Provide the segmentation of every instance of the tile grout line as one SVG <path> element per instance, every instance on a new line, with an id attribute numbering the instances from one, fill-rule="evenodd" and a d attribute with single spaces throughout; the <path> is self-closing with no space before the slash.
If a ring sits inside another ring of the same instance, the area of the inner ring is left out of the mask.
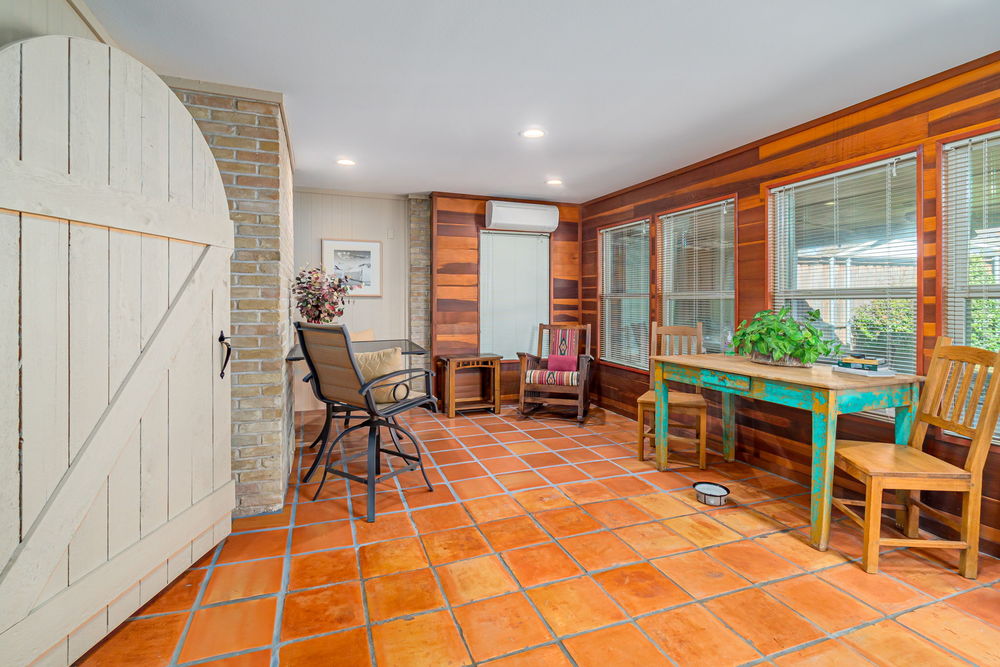
<path id="1" fill-rule="evenodd" d="M 410 527 L 416 530 L 412 537 L 418 540 L 428 561 L 428 566 L 435 577 L 439 589 L 443 594 L 443 587 L 436 569 L 448 564 L 487 556 L 498 559 L 503 566 L 505 571 L 518 586 L 516 590 L 498 595 L 485 598 L 479 598 L 464 604 L 473 604 L 482 600 L 486 600 L 517 592 L 527 598 L 533 609 L 547 627 L 551 631 L 548 621 L 542 616 L 534 602 L 526 592 L 557 583 L 585 577 L 597 583 L 599 588 L 619 609 L 624 610 L 615 598 L 604 590 L 600 583 L 593 579 L 593 575 L 623 566 L 621 564 L 591 571 L 581 566 L 581 572 L 571 577 L 541 583 L 531 587 L 525 588 L 516 577 L 503 557 L 503 552 L 497 551 L 485 536 L 479 525 L 496 521 L 501 521 L 519 516 L 527 516 L 536 527 L 540 528 L 541 532 L 554 544 L 558 545 L 561 551 L 567 555 L 579 568 L 580 564 L 573 555 L 569 553 L 562 544 L 562 538 L 555 538 L 549 530 L 539 522 L 536 515 L 549 511 L 551 509 L 544 509 L 530 510 L 522 504 L 515 494 L 525 491 L 550 491 L 561 494 L 566 501 L 570 503 L 566 508 L 577 508 L 586 515 L 593 518 L 592 514 L 583 505 L 588 503 L 582 503 L 567 495 L 560 487 L 575 484 L 596 482 L 603 484 L 603 480 L 614 479 L 637 479 L 650 485 L 650 489 L 642 493 L 631 495 L 626 495 L 611 489 L 615 496 L 614 500 L 620 500 L 633 505 L 629 500 L 640 495 L 663 494 L 672 496 L 676 499 L 681 500 L 673 492 L 688 488 L 683 486 L 672 489 L 667 489 L 661 486 L 647 482 L 643 477 L 651 477 L 652 473 L 643 473 L 633 470 L 622 468 L 623 473 L 604 477 L 596 477 L 580 467 L 580 463 L 597 462 L 607 462 L 618 465 L 615 461 L 627 459 L 626 455 L 610 459 L 607 454 L 593 451 L 592 447 L 625 447 L 622 443 L 614 442 L 614 438 L 608 436 L 603 433 L 595 433 L 587 429 L 592 435 L 598 435 L 613 441 L 609 444 L 589 446 L 578 442 L 576 447 L 565 449 L 584 449 L 599 457 L 593 461 L 574 462 L 565 459 L 565 463 L 534 467 L 530 467 L 524 471 L 513 471 L 517 472 L 535 472 L 539 477 L 544 479 L 545 483 L 541 485 L 509 489 L 497 476 L 511 473 L 494 473 L 482 465 L 482 461 L 497 457 L 489 457 L 485 459 L 479 459 L 474 452 L 475 447 L 482 447 L 491 445 L 477 445 L 473 448 L 463 443 L 462 437 L 469 437 L 451 435 L 452 428 L 461 428 L 474 425 L 481 429 L 483 427 L 475 423 L 476 419 L 466 418 L 469 424 L 445 426 L 437 415 L 429 415 L 429 419 L 417 421 L 417 424 L 428 424 L 435 423 L 444 431 L 449 433 L 448 439 L 454 440 L 458 445 L 454 448 L 440 451 L 461 451 L 473 457 L 474 461 L 487 471 L 485 475 L 464 479 L 487 479 L 499 485 L 503 491 L 488 495 L 465 499 L 455 493 L 450 480 L 441 472 L 442 468 L 446 468 L 450 465 L 459 465 L 464 462 L 458 461 L 450 464 L 438 465 L 433 457 L 433 452 L 425 448 L 427 455 L 434 463 L 432 467 L 428 469 L 428 473 L 435 470 L 442 480 L 434 485 L 443 484 L 452 494 L 451 500 L 420 507 L 411 507 L 405 491 L 409 489 L 418 489 L 418 486 L 404 488 L 402 480 L 398 478 L 393 479 L 393 491 L 398 495 L 402 509 L 384 513 L 387 514 L 397 514 L 401 516 L 405 515 Z M 255 596 L 206 605 L 202 604 L 206 590 L 219 559 L 225 542 L 217 546 L 209 565 L 197 569 L 206 569 L 206 575 L 202 582 L 194 604 L 190 609 L 186 610 L 188 614 L 184 628 L 176 646 L 171 664 L 176 666 L 183 643 L 186 639 L 196 611 L 221 605 L 241 602 L 251 599 L 258 599 L 266 597 L 279 596 L 283 600 L 288 591 L 290 584 L 288 580 L 290 564 L 292 557 L 312 553 L 319 553 L 329 551 L 339 551 L 349 548 L 355 549 L 355 558 L 359 573 L 359 583 L 362 588 L 362 602 L 365 606 L 365 624 L 367 629 L 369 649 L 372 657 L 372 663 L 375 664 L 375 655 L 371 630 L 373 626 L 398 620 L 399 617 L 376 623 L 371 623 L 367 608 L 367 594 L 364 587 L 364 582 L 376 578 L 374 577 L 366 579 L 361 576 L 360 565 L 360 548 L 365 545 L 359 544 L 358 533 L 354 522 L 361 519 L 355 515 L 354 501 L 358 497 L 351 493 L 352 489 L 349 480 L 345 480 L 345 484 L 347 495 L 337 499 L 341 499 L 347 504 L 347 521 L 351 522 L 352 545 L 348 547 L 337 547 L 326 549 L 320 549 L 300 554 L 291 554 L 292 539 L 295 528 L 301 527 L 297 524 L 296 512 L 298 503 L 308 504 L 302 500 L 299 492 L 301 485 L 300 478 L 304 465 L 303 460 L 306 454 L 307 445 L 297 446 L 294 457 L 297 462 L 294 489 L 290 503 L 296 506 L 291 509 L 289 523 L 286 528 L 288 532 L 283 559 L 283 569 L 282 586 L 277 594 L 267 594 L 259 596 Z M 472 527 L 491 549 L 488 553 L 474 556 L 436 565 L 430 563 L 429 554 L 423 540 L 423 536 L 437 532 L 445 532 L 450 529 L 443 531 L 432 531 L 428 533 L 423 533 L 414 525 L 413 512 L 440 507 L 446 507 L 455 505 L 470 514 L 471 525 L 464 528 Z M 772 658 L 788 654 L 831 639 L 837 639 L 860 629 L 888 620 L 896 622 L 899 617 L 922 608 L 946 602 L 953 598 L 976 590 L 990 588 L 994 582 L 982 582 L 965 589 L 954 591 L 942 597 L 917 588 L 913 585 L 890 574 L 880 573 L 889 580 L 903 586 L 907 589 L 927 596 L 928 600 L 911 607 L 891 613 L 886 613 L 872 607 L 879 617 L 851 627 L 832 633 L 827 633 L 809 618 L 800 613 L 788 603 L 777 597 L 768 590 L 763 590 L 769 598 L 789 609 L 795 614 L 818 629 L 824 636 L 808 642 L 777 651 L 752 661 L 747 664 L 758 664 Z M 867 607 L 871 607 L 870 605 L 847 590 L 842 588 L 838 585 L 819 576 L 820 573 L 854 563 L 859 559 L 850 557 L 834 548 L 835 552 L 839 553 L 845 558 L 845 562 L 831 565 L 813 570 L 801 568 L 805 571 L 788 576 L 756 583 L 750 582 L 749 586 L 736 589 L 705 598 L 700 598 L 692 596 L 692 600 L 670 607 L 666 607 L 643 614 L 634 616 L 625 612 L 626 620 L 620 621 L 610 625 L 593 628 L 568 636 L 576 636 L 597 630 L 626 624 L 630 624 L 639 629 L 642 633 L 658 650 L 663 651 L 658 642 L 652 640 L 636 622 L 637 619 L 693 604 L 700 603 L 735 593 L 756 588 L 763 589 L 767 586 L 783 581 L 810 576 L 816 577 L 827 584 L 832 586 L 838 591 L 846 595 Z M 657 558 L 662 558 L 689 553 L 702 552 L 709 556 L 715 562 L 719 562 L 722 567 L 729 567 L 713 555 L 712 551 L 717 547 L 748 541 L 763 547 L 780 559 L 798 567 L 801 566 L 787 558 L 783 554 L 767 549 L 766 545 L 758 541 L 760 538 L 781 533 L 792 534 L 801 537 L 801 526 L 789 526 L 756 535 L 745 535 L 716 519 L 712 514 L 717 510 L 703 510 L 686 503 L 691 512 L 678 516 L 688 516 L 703 515 L 707 518 L 721 524 L 721 525 L 739 535 L 739 539 L 722 542 L 716 544 L 704 546 L 693 545 L 694 548 L 665 555 Z M 488 498 L 499 498 L 506 497 L 524 509 L 524 513 L 512 516 L 486 520 L 481 522 L 465 507 L 466 503 L 476 500 Z M 589 478 L 572 482 L 558 483 L 541 475 L 537 471 L 560 466 L 570 466 L 578 469 Z M 320 633 L 316 635 L 284 641 L 280 641 L 280 627 L 281 623 L 280 612 L 282 608 L 281 602 L 277 602 L 279 606 L 276 615 L 275 628 L 272 638 L 271 648 L 272 652 L 272 665 L 277 658 L 278 649 L 282 646 L 316 637 L 337 634 L 348 629 L 327 633 Z M 517 444 L 521 442 L 530 443 L 544 447 L 549 447 L 531 435 L 531 430 L 525 432 L 509 421 L 507 423 L 514 427 L 514 431 L 520 431 L 527 439 L 523 441 L 513 442 L 501 441 L 496 439 L 493 432 L 484 430 L 483 435 L 489 435 L 497 441 L 493 445 L 499 445 L 504 449 L 511 452 L 511 456 L 519 458 L 525 455 L 515 453 L 506 446 L 510 444 Z M 754 473 L 743 476 L 733 477 L 725 476 L 734 481 L 750 481 L 756 479 L 766 479 L 772 477 L 780 479 L 788 479 L 744 462 L 737 462 L 741 465 L 745 466 Z M 666 520 L 654 516 L 650 521 L 641 522 L 637 524 L 628 524 L 614 528 L 603 522 L 598 522 L 603 526 L 600 530 L 565 536 L 566 537 L 575 537 L 579 535 L 589 535 L 601 532 L 607 532 L 622 540 L 615 532 L 616 529 L 638 525 L 646 525 L 654 523 L 661 523 Z M 808 493 L 804 486 L 804 492 L 778 497 L 769 497 L 746 503 L 740 503 L 735 506 L 752 510 L 753 505 L 760 505 L 778 500 L 787 500 Z M 560 638 L 552 631 L 552 635 L 557 639 L 537 645 L 492 658 L 483 662 L 489 662 L 509 655 L 513 655 L 540 647 L 552 644 L 558 645 L 564 653 L 572 660 Z M 950 655 L 958 654 L 923 634 L 904 625 L 900 626 L 936 647 L 945 651 Z M 468 650 L 468 645 L 465 639 L 463 630 L 457 621 L 450 601 L 446 595 L 442 595 L 447 608 Z M 947 573 L 948 568 L 929 559 L 924 557 L 923 554 L 915 553 L 914 556 L 924 562 L 926 566 Z M 647 558 L 640 553 L 636 553 L 640 560 L 635 562 L 640 562 L 648 564 L 655 568 L 656 564 L 652 563 L 653 558 Z M 224 655 L 239 655 L 245 652 L 252 652 L 261 650 L 261 646 Z M 242 534 L 264 532 L 272 529 L 266 528 L 247 531 L 237 531 L 236 534 Z M 132 617 L 136 618 L 153 618 L 163 615 L 169 615 L 177 612 L 164 612 L 166 613 Z M 957 610 L 964 615 L 980 622 L 986 622 L 962 609 Z M 690 479 L 684 472 L 675 470 L 668 471 L 684 478 Z M 332 520 L 301 525 L 316 525 L 320 523 L 336 523 L 344 520 Z M 542 424 L 541 428 L 532 430 L 557 430 L 546 424 Z M 184 664 L 195 664 L 220 657 L 216 656 L 212 658 L 208 658 Z M 572 436 L 564 435 L 562 431 L 556 431 L 560 438 L 567 438 L 575 440 Z M 524 545 L 507 551 L 526 549 L 536 545 Z M 311 587 L 301 590 L 312 590 L 326 587 L 326 585 Z M 735 634 L 745 642 L 750 643 L 744 636 L 737 632 Z M 781 525 L 781 522 L 765 514 L 769 520 Z M 894 553 L 904 550 L 900 548 L 892 550 L 886 553 Z M 376 540 L 365 544 L 374 544 L 387 540 Z M 264 560 L 264 558 L 256 558 L 241 562 L 247 562 L 259 560 Z M 553 450 L 549 448 L 550 453 L 558 454 L 559 450 Z M 631 549 L 631 544 L 623 540 L 621 541 Z M 670 581 L 672 580 L 657 568 L 657 570 Z M 432 611 L 440 611 L 440 607 L 434 610 L 420 613 L 432 613 Z M 346 447 L 346 441 L 342 441 L 341 447 Z M 752 487 L 759 488 L 766 493 L 767 489 L 762 487 Z M 497 417 L 503 424 L 505 420 L 501 417 Z M 798 485 L 794 480 L 787 480 L 791 483 Z M 389 465 L 392 466 L 392 459 L 389 457 Z M 419 431 L 414 430 L 419 439 Z M 304 424 L 300 430 L 305 431 Z M 721 618 L 720 621 L 729 627 Z M 683 539 L 687 539 L 682 535 L 678 534 Z M 501 433 L 512 431 L 497 431 Z M 961 660 L 967 660 L 958 655 Z M 564 509 L 562 508 L 550 508 L 554 509 Z M 390 538 L 390 540 L 400 538 Z M 680 590 L 685 590 L 682 586 Z M 665 526 L 669 530 L 669 526 Z"/>

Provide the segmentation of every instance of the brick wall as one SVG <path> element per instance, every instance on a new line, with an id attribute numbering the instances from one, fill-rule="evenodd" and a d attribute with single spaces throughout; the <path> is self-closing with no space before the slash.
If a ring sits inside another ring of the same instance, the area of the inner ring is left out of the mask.
<path id="1" fill-rule="evenodd" d="M 416 343 L 430 350 L 431 300 L 431 206 L 429 197 L 424 195 L 409 195 L 407 211 L 409 229 L 409 338 Z M 430 356 L 413 356 L 412 364 L 427 367 L 430 363 Z"/>
<path id="2" fill-rule="evenodd" d="M 235 251 L 232 259 L 231 322 L 233 353 L 231 364 L 232 390 L 232 468 L 236 483 L 236 517 L 281 509 L 283 504 L 289 472 L 292 444 L 292 412 L 289 369 L 283 359 L 290 342 L 288 283 L 292 271 L 291 171 L 283 136 L 280 107 L 272 102 L 174 87 L 174 91 L 197 121 L 216 158 L 229 201 L 230 215 L 235 227 Z"/>

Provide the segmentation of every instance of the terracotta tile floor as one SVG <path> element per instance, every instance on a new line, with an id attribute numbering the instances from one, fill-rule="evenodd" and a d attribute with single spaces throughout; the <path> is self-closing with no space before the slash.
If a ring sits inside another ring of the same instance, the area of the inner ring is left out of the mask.
<path id="1" fill-rule="evenodd" d="M 427 492 L 419 473 L 406 473 L 379 488 L 377 523 L 364 522 L 364 486 L 332 478 L 314 503 L 315 484 L 297 484 L 314 454 L 300 447 L 285 512 L 233 521 L 233 534 L 82 659 L 83 665 L 470 665 L 651 665 L 826 664 L 939 665 L 1000 664 L 1000 561 L 983 555 L 979 581 L 966 581 L 950 569 L 952 553 L 897 550 L 885 556 L 883 573 L 868 576 L 859 569 L 860 532 L 841 518 L 834 523 L 831 551 L 820 553 L 807 546 L 808 498 L 806 487 L 741 463 L 725 464 L 713 453 L 709 472 L 681 466 L 666 474 L 634 459 L 632 421 L 596 409 L 584 427 L 556 418 L 521 419 L 509 407 L 500 417 L 478 412 L 452 420 L 421 411 L 406 421 L 425 440 L 425 460 L 435 491 Z M 688 487 L 696 479 L 721 480 L 732 488 L 734 501 L 722 510 L 698 505 Z M 299 444 L 308 444 L 318 431 L 321 414 L 309 414 L 299 421 Z"/>

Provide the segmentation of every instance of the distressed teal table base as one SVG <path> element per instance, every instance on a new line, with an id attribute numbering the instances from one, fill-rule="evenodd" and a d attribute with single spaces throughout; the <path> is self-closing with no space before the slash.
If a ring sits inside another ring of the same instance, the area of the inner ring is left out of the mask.
<path id="1" fill-rule="evenodd" d="M 723 454 L 726 461 L 733 461 L 736 447 L 735 398 L 739 396 L 812 411 L 812 463 L 810 512 L 811 518 L 810 542 L 818 549 L 826 550 L 829 542 L 837 419 L 839 415 L 884 408 L 895 408 L 895 443 L 902 445 L 907 444 L 918 399 L 919 386 L 917 382 L 862 390 L 837 390 L 803 385 L 770 379 L 688 366 L 654 360 L 654 374 L 656 395 L 655 434 L 657 470 L 667 470 L 667 425 L 669 421 L 668 382 L 673 381 L 696 385 L 722 392 L 722 436 Z"/>

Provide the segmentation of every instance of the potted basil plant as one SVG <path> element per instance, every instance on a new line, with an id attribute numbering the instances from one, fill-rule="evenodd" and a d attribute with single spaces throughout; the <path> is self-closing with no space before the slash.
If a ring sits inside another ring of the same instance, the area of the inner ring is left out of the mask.
<path id="1" fill-rule="evenodd" d="M 810 367 L 821 357 L 836 355 L 841 350 L 841 342 L 835 339 L 826 339 L 816 324 L 821 319 L 818 309 L 807 312 L 804 321 L 799 321 L 790 315 L 790 308 L 784 307 L 777 311 L 767 310 L 758 312 L 749 323 L 745 320 L 740 323 L 732 337 L 731 350 L 758 363 L 785 366 Z"/>

